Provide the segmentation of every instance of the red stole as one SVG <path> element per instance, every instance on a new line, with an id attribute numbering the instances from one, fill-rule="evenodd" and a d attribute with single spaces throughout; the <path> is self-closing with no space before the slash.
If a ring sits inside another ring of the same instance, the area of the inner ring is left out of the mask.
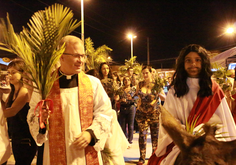
<path id="1" fill-rule="evenodd" d="M 235 123 L 236 125 L 236 106 L 234 109 L 233 108 L 231 112 Z M 235 98 L 234 102 L 236 102 L 236 94 L 235 94 L 231 96 L 233 97 L 234 100 Z"/>
<path id="2" fill-rule="evenodd" d="M 65 125 L 64 116 L 62 112 L 60 93 L 59 79 L 57 79 L 54 83 L 49 96 L 48 98 L 52 99 L 54 104 L 54 112 L 50 115 L 49 122 L 49 141 L 50 161 L 50 165 L 65 165 L 67 164 L 66 157 L 65 134 Z M 90 80 L 87 75 L 84 74 L 84 72 L 82 72 L 78 74 L 78 90 L 79 96 L 78 100 L 79 102 L 79 109 L 81 126 L 81 130 L 84 131 L 92 124 L 93 118 L 93 93 L 92 86 Z M 86 164 L 89 165 L 99 165 L 98 156 L 97 158 L 97 153 L 93 147 L 88 145 L 85 149 L 86 160 Z"/>
<path id="3" fill-rule="evenodd" d="M 193 123 L 198 117 L 195 127 L 202 123 L 205 123 L 209 121 L 209 120 L 215 112 L 221 101 L 224 97 L 224 93 L 216 82 L 212 80 L 212 88 L 213 94 L 212 96 L 204 97 L 200 97 L 198 96 L 188 117 L 188 120 L 187 120 L 190 124 Z M 148 162 L 148 165 L 160 165 L 161 161 L 172 151 L 172 149 L 175 145 L 173 142 L 167 146 L 166 153 L 163 155 L 159 157 L 156 156 L 154 151 Z"/>

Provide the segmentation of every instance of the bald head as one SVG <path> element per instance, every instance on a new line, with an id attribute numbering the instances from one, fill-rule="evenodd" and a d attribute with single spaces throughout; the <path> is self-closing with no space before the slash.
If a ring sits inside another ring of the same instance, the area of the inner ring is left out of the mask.
<path id="1" fill-rule="evenodd" d="M 76 36 L 68 35 L 69 36 L 65 36 L 60 42 L 60 46 L 62 46 L 65 42 L 65 50 L 60 59 L 61 66 L 60 70 L 65 74 L 70 75 L 78 73 L 82 71 L 83 70 L 83 66 L 86 59 L 85 60 L 85 55 L 84 46 L 82 40 Z"/>
<path id="2" fill-rule="evenodd" d="M 60 42 L 59 44 L 60 48 L 65 42 L 65 49 L 67 49 L 69 47 L 76 45 L 80 47 L 81 49 L 83 46 L 83 52 L 84 50 L 84 45 L 81 39 L 75 36 L 71 35 L 66 35 L 68 36 L 63 37 Z M 66 50 L 65 51 L 66 53 Z"/>

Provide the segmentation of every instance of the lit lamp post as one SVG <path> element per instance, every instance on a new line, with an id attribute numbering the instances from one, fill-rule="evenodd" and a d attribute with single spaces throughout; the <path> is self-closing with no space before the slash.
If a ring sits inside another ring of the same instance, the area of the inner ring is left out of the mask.
<path id="1" fill-rule="evenodd" d="M 81 0 L 81 39 L 84 44 L 84 5 L 83 0 Z"/>
<path id="2" fill-rule="evenodd" d="M 234 29 L 235 28 L 230 27 L 226 29 L 226 33 L 229 34 L 231 34 L 235 32 Z"/>
<path id="3" fill-rule="evenodd" d="M 133 57 L 133 39 L 137 37 L 137 36 L 132 35 L 134 34 L 129 34 L 128 36 L 131 40 L 131 60 Z"/>

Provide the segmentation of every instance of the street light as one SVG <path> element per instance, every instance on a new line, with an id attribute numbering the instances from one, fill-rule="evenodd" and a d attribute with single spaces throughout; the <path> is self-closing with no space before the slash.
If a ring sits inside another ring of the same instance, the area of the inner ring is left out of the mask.
<path id="1" fill-rule="evenodd" d="M 137 37 L 138 36 L 132 35 L 134 34 L 129 34 L 128 37 L 129 38 L 131 39 L 131 60 L 133 57 L 133 39 Z"/>
<path id="2" fill-rule="evenodd" d="M 226 29 L 226 33 L 230 34 L 234 33 L 234 28 L 230 27 Z"/>
<path id="3" fill-rule="evenodd" d="M 84 5 L 83 0 L 81 0 L 81 39 L 84 45 Z"/>

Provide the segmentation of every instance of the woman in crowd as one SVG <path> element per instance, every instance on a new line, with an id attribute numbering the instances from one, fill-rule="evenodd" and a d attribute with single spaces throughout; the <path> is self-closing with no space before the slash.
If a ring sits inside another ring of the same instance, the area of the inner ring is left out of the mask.
<path id="1" fill-rule="evenodd" d="M 11 91 L 7 100 L 6 105 L 6 109 L 3 105 L 3 111 L 4 115 L 7 119 L 8 128 L 9 136 L 12 140 L 12 147 L 13 153 L 15 160 L 15 165 L 30 165 L 36 153 L 37 147 L 35 142 L 30 133 L 29 128 L 27 122 L 27 115 L 29 108 L 30 93 L 23 83 L 23 79 L 22 75 L 24 72 L 23 67 L 24 69 L 24 63 L 21 59 L 16 59 L 11 62 L 8 66 L 8 73 L 11 86 Z"/>
<path id="2" fill-rule="evenodd" d="M 140 156 L 138 164 L 139 165 L 145 164 L 147 135 L 148 127 L 150 127 L 151 134 L 152 148 L 153 152 L 156 149 L 158 140 L 159 117 L 159 97 L 163 97 L 164 99 L 165 95 L 164 92 L 161 94 L 156 93 L 152 89 L 154 85 L 152 74 L 152 68 L 148 66 L 146 66 L 142 69 L 142 73 L 144 80 L 144 81 L 139 82 L 136 93 L 139 97 L 139 99 L 137 107 L 136 117 L 135 118 L 138 124 L 139 130 L 139 142 Z"/>
<path id="3" fill-rule="evenodd" d="M 113 103 L 114 101 L 113 105 L 114 103 L 113 109 L 115 109 L 117 113 L 117 117 L 118 115 L 118 113 L 120 109 L 120 102 L 118 101 L 119 99 L 119 95 L 117 93 L 121 86 L 121 83 L 118 75 L 116 71 L 115 71 L 113 72 L 112 73 L 113 85 L 114 95 L 114 99 Z"/>
<path id="4" fill-rule="evenodd" d="M 109 66 L 108 64 L 104 62 L 105 63 L 101 63 L 99 69 L 99 78 L 106 92 L 110 99 L 112 104 L 112 108 L 115 109 L 116 109 L 116 100 L 119 98 L 115 97 L 114 99 L 114 94 L 113 81 Z"/>
<path id="5" fill-rule="evenodd" d="M 136 91 L 137 90 L 133 87 L 131 87 L 131 82 L 130 77 L 126 76 L 125 78 L 124 76 L 123 82 L 124 86 L 120 88 L 119 92 L 120 94 L 120 109 L 119 118 L 119 122 L 124 133 L 128 138 L 130 145 L 131 146 L 133 138 L 134 124 L 134 119 L 136 110 L 135 103 L 134 95 Z M 128 124 L 128 134 L 126 127 Z"/>
<path id="6" fill-rule="evenodd" d="M 116 71 L 115 70 L 112 74 L 113 83 L 113 87 L 118 90 L 121 86 L 121 83 L 118 75 Z"/>

